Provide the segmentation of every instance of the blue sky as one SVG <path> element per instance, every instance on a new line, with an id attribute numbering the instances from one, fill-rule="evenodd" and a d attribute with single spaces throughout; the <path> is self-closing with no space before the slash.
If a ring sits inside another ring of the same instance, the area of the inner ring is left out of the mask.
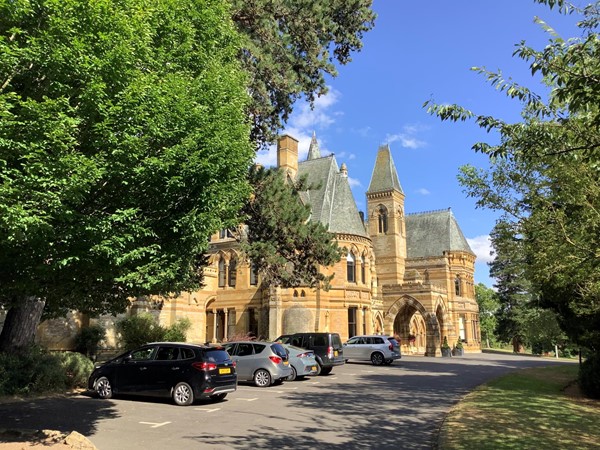
<path id="1" fill-rule="evenodd" d="M 378 16 L 374 29 L 364 36 L 362 51 L 354 54 L 352 63 L 339 68 L 339 77 L 329 80 L 330 93 L 319 98 L 313 111 L 304 103 L 298 104 L 284 132 L 300 140 L 300 159 L 305 160 L 313 130 L 317 134 L 322 154 L 334 153 L 338 164 L 347 163 L 349 177 L 358 208 L 364 211 L 366 206 L 365 192 L 369 184 L 378 146 L 389 143 L 405 196 L 405 211 L 409 213 L 451 208 L 465 236 L 477 256 L 475 282 L 492 286 L 487 263 L 490 259 L 489 234 L 495 223 L 497 213 L 476 208 L 474 199 L 467 198 L 457 180 L 458 168 L 465 163 L 487 168 L 487 158 L 472 151 L 470 146 L 479 141 L 494 143 L 498 138 L 481 130 L 472 122 L 458 124 L 441 121 L 426 112 L 422 104 L 430 98 L 439 103 L 456 103 L 480 114 L 488 114 L 512 122 L 519 121 L 521 106 L 517 101 L 508 99 L 488 84 L 483 76 L 469 70 L 475 66 L 502 72 L 517 82 L 541 91 L 539 80 L 531 77 L 527 62 L 512 56 L 515 46 L 524 39 L 531 48 L 542 49 L 548 42 L 549 36 L 533 19 L 538 16 L 565 38 L 578 35 L 574 16 L 564 16 L 530 0 L 430 0 L 426 2 L 399 0 L 374 0 L 374 8 Z M 268 166 L 276 163 L 275 150 L 260 152 L 256 160 Z"/>

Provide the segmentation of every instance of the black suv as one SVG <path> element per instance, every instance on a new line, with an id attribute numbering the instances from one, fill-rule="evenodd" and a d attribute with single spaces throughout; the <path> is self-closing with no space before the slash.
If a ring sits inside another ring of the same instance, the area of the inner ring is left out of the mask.
<path id="1" fill-rule="evenodd" d="M 315 332 L 311 333 L 298 333 L 280 336 L 275 341 L 314 351 L 318 366 L 318 374 L 326 375 L 330 373 L 334 366 L 342 365 L 346 362 L 343 356 L 343 348 L 341 339 L 338 333 Z"/>
<path id="2" fill-rule="evenodd" d="M 195 399 L 205 398 L 214 401 L 222 401 L 228 393 L 237 389 L 237 376 L 235 365 L 223 347 L 212 347 L 181 343 L 164 342 L 148 344 L 118 356 L 100 365 L 97 365 L 88 380 L 88 388 L 95 391 L 100 398 L 110 399 L 116 393 L 171 397 L 177 405 L 185 406 L 193 403 Z"/>

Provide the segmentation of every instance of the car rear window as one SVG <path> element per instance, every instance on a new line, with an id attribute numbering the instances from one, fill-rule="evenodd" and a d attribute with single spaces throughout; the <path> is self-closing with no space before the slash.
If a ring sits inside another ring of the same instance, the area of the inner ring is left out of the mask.
<path id="1" fill-rule="evenodd" d="M 207 361 L 212 362 L 219 364 L 226 362 L 230 359 L 229 354 L 225 350 L 221 349 L 207 349 L 205 352 L 205 357 Z"/>
<path id="2" fill-rule="evenodd" d="M 394 338 L 388 338 L 389 342 L 391 342 L 393 346 L 399 346 L 399 342 Z"/>
<path id="3" fill-rule="evenodd" d="M 332 334 L 331 336 L 332 346 L 336 347 L 337 348 L 342 347 L 342 342 L 340 337 L 339 334 Z"/>
<path id="4" fill-rule="evenodd" d="M 280 344 L 275 343 L 271 345 L 271 349 L 272 349 L 274 353 L 286 360 L 288 356 L 287 352 L 284 347 Z"/>

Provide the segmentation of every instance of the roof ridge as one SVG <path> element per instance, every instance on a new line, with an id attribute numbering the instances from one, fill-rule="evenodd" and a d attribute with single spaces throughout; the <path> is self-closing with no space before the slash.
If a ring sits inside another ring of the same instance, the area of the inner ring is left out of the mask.
<path id="1" fill-rule="evenodd" d="M 451 206 L 447 208 L 440 209 L 434 210 L 429 210 L 427 211 L 417 212 L 408 213 L 405 215 L 410 216 L 418 215 L 435 214 L 444 212 L 448 212 L 452 213 Z"/>

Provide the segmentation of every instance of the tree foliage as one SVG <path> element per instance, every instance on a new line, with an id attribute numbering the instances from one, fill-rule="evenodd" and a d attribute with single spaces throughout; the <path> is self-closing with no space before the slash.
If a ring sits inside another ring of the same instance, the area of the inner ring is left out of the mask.
<path id="1" fill-rule="evenodd" d="M 315 98 L 327 92 L 326 76 L 337 76 L 336 63 L 344 65 L 351 61 L 351 52 L 360 50 L 362 35 L 374 26 L 375 15 L 371 8 L 371 0 L 230 0 L 233 6 L 232 17 L 240 32 L 245 38 L 241 59 L 245 68 L 250 74 L 250 92 L 253 100 L 249 112 L 253 127 L 253 140 L 260 145 L 271 142 L 291 113 L 294 102 L 303 96 L 312 104 Z"/>
<path id="2" fill-rule="evenodd" d="M 253 156 L 246 113 L 248 102 L 246 77 L 239 61 L 241 40 L 232 22 L 229 6 L 224 0 L 159 0 L 149 5 L 144 1 L 18 0 L 0 2 L 0 268 L 0 302 L 7 307 L 23 305 L 27 297 L 46 302 L 46 314 L 60 315 L 68 308 L 90 313 L 121 312 L 131 296 L 174 292 L 199 286 L 198 271 L 212 231 L 236 222 L 239 210 L 250 190 L 245 176 Z"/>
<path id="3" fill-rule="evenodd" d="M 500 143 L 496 145 L 481 143 L 474 145 L 473 149 L 490 155 L 492 166 L 488 172 L 469 168 L 462 170 L 468 194 L 477 198 L 479 206 L 494 208 L 503 212 L 501 228 L 506 237 L 495 240 L 517 246 L 514 254 L 523 277 L 530 286 L 526 288 L 539 306 L 554 311 L 562 328 L 573 341 L 589 348 L 596 353 L 600 352 L 600 181 L 600 40 L 597 32 L 600 16 L 600 1 L 579 9 L 564 1 L 537 0 L 550 6 L 558 6 L 564 13 L 580 14 L 581 37 L 564 40 L 545 23 L 538 21 L 550 36 L 548 45 L 541 51 L 530 48 L 522 41 L 514 55 L 528 62 L 532 74 L 542 74 L 546 94 L 540 95 L 505 78 L 500 72 L 494 73 L 479 69 L 495 88 L 522 102 L 522 121 L 511 124 L 490 116 L 477 115 L 459 106 L 428 104 L 430 111 L 445 120 L 461 120 L 474 119 L 479 126 L 500 133 Z M 510 288 L 510 279 L 499 281 L 499 287 L 506 282 Z M 498 267 L 508 278 L 510 270 Z"/>
<path id="4" fill-rule="evenodd" d="M 479 309 L 480 327 L 482 338 L 486 342 L 488 347 L 496 341 L 496 330 L 497 322 L 496 313 L 499 308 L 499 304 L 498 297 L 495 291 L 481 283 L 480 283 L 475 286 L 475 294 Z"/>
<path id="5" fill-rule="evenodd" d="M 310 206 L 303 203 L 300 195 L 301 191 L 311 190 L 303 178 L 295 182 L 285 179 L 285 175 L 277 169 L 256 168 L 251 170 L 250 177 L 254 190 L 244 209 L 247 227 L 242 240 L 242 248 L 259 272 L 264 286 L 286 287 L 306 286 L 327 288 L 332 276 L 325 276 L 321 271 L 321 266 L 330 266 L 340 260 L 341 251 L 334 240 L 335 236 L 326 229 L 322 222 L 310 221 Z"/>

